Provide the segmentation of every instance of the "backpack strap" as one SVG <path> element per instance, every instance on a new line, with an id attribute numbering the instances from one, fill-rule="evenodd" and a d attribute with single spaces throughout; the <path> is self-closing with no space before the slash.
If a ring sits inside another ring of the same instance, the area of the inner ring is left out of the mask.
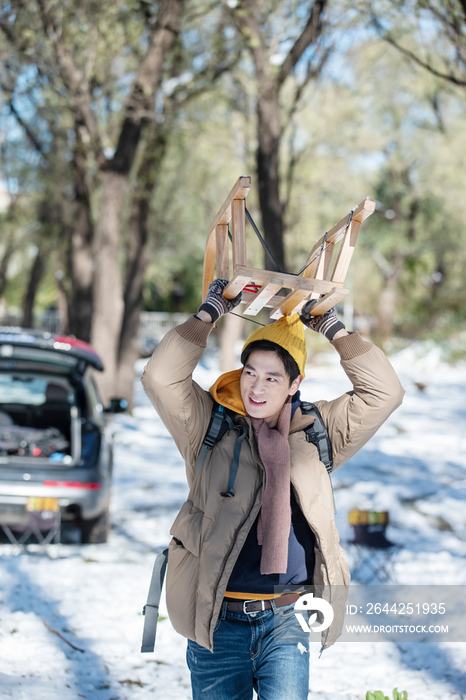
<path id="1" fill-rule="evenodd" d="M 309 402 L 301 401 L 301 408 L 303 413 L 307 415 L 312 415 L 315 419 L 312 425 L 305 429 L 307 442 L 314 443 L 318 450 L 320 459 L 326 467 L 328 473 L 330 474 L 333 468 L 333 462 L 332 447 L 329 436 L 321 415 L 315 404 Z"/>
<path id="2" fill-rule="evenodd" d="M 225 408 L 221 405 L 215 403 L 212 412 L 210 423 L 202 445 L 196 461 L 195 470 L 195 476 L 198 472 L 205 460 L 209 451 L 211 450 L 221 437 L 220 434 L 224 421 L 229 419 L 232 423 L 230 416 L 227 415 Z"/>
<path id="3" fill-rule="evenodd" d="M 149 590 L 146 604 L 143 609 L 144 621 L 143 636 L 141 649 L 141 653 L 153 652 L 155 647 L 155 643 L 160 601 L 168 558 L 168 548 L 157 555 L 154 565 Z"/>
<path id="4" fill-rule="evenodd" d="M 196 461 L 195 470 L 195 476 L 198 473 L 207 456 L 208 452 L 217 444 L 228 430 L 237 430 L 238 434 L 236 443 L 226 492 L 221 492 L 222 497 L 234 497 L 235 493 L 234 489 L 234 485 L 239 465 L 239 459 L 242 443 L 247 434 L 247 430 L 245 426 L 235 424 L 228 410 L 223 406 L 215 402 L 213 406 L 211 418 L 208 429 Z"/>
<path id="5" fill-rule="evenodd" d="M 221 492 L 221 497 L 234 497 L 235 494 L 234 485 L 239 466 L 239 459 L 242 443 L 247 433 L 247 430 L 245 426 L 235 426 L 235 428 L 239 430 L 239 433 L 236 441 L 232 465 L 230 469 L 229 479 L 227 488 L 227 492 Z"/>
<path id="6" fill-rule="evenodd" d="M 330 475 L 333 468 L 333 460 L 332 447 L 329 435 L 317 406 L 309 402 L 301 401 L 301 408 L 303 413 L 307 415 L 313 415 L 315 419 L 312 425 L 305 429 L 306 437 L 307 441 L 314 444 L 317 448 L 319 453 L 319 457 L 325 466 L 330 479 L 335 515 L 337 512 L 332 481 Z"/>

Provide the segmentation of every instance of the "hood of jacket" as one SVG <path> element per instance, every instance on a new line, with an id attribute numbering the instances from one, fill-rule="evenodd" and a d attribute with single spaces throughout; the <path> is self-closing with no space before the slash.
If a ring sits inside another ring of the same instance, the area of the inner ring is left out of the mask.
<path id="1" fill-rule="evenodd" d="M 222 374 L 208 391 L 215 401 L 226 408 L 231 410 L 245 417 L 246 413 L 241 395 L 240 386 L 240 379 L 242 372 L 242 368 Z"/>
<path id="2" fill-rule="evenodd" d="M 221 374 L 208 392 L 217 403 L 229 409 L 242 416 L 247 417 L 240 391 L 240 380 L 242 368 Z M 292 396 L 292 417 L 290 427 L 290 433 L 302 430 L 312 424 L 315 420 L 314 416 L 306 415 L 296 409 L 300 406 L 300 392 L 299 390 Z"/>

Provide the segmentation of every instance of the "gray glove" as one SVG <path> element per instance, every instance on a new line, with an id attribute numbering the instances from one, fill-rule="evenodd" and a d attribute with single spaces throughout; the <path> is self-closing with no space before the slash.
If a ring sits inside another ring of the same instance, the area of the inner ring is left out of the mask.
<path id="1" fill-rule="evenodd" d="M 302 308 L 300 316 L 303 323 L 309 328 L 324 335 L 329 341 L 333 340 L 336 333 L 340 330 L 345 328 L 344 324 L 337 319 L 336 311 L 333 307 L 323 314 L 316 316 L 310 316 L 311 308 L 319 301 L 315 299 L 313 300 L 309 300 Z"/>
<path id="2" fill-rule="evenodd" d="M 202 310 L 206 311 L 211 317 L 214 323 L 222 316 L 229 312 L 241 302 L 242 296 L 242 291 L 233 299 L 227 299 L 222 294 L 229 282 L 228 280 L 216 279 L 209 285 L 206 300 L 202 303 L 198 309 L 198 312 Z"/>

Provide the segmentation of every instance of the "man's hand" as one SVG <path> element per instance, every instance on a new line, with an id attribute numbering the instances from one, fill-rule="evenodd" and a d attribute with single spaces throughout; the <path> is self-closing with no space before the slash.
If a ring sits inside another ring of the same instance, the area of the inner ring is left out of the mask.
<path id="1" fill-rule="evenodd" d="M 222 316 L 229 312 L 241 302 L 242 296 L 242 291 L 233 299 L 227 299 L 223 296 L 223 292 L 228 284 L 228 280 L 216 279 L 209 285 L 206 300 L 199 306 L 198 313 L 204 311 L 209 315 L 214 323 Z"/>
<path id="2" fill-rule="evenodd" d="M 303 307 L 301 311 L 300 317 L 303 323 L 309 328 L 324 335 L 329 341 L 332 341 L 337 333 L 341 335 L 340 331 L 345 330 L 344 324 L 338 320 L 336 313 L 335 308 L 332 308 L 320 316 L 311 316 L 310 312 L 318 300 L 309 300 Z"/>

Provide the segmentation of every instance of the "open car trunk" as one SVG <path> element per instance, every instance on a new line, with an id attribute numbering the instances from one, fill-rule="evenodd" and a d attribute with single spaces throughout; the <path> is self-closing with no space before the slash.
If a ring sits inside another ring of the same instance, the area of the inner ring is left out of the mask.
<path id="1" fill-rule="evenodd" d="M 81 542 L 106 542 L 108 531 L 108 516 L 112 463 L 112 437 L 91 371 L 102 371 L 104 366 L 93 348 L 80 340 L 39 331 L 0 327 L 0 529 L 13 541 L 13 531 L 21 533 L 21 540 L 33 529 L 33 533 L 51 529 L 44 520 L 49 514 L 55 523 L 72 522 L 81 530 Z"/>
<path id="2" fill-rule="evenodd" d="M 0 463 L 12 467 L 16 466 L 24 468 L 63 466 L 69 467 L 75 465 L 81 457 L 81 417 L 74 390 L 66 377 L 49 376 L 30 372 L 1 372 L 0 377 Z"/>

